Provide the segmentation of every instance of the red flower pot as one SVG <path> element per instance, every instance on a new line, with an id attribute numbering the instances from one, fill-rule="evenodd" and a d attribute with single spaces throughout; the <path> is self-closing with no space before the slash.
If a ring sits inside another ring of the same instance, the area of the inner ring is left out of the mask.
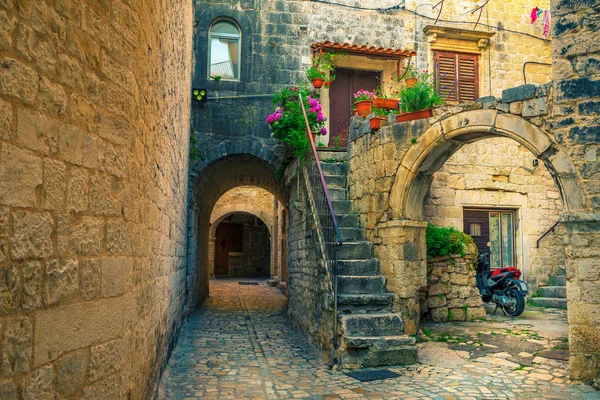
<path id="1" fill-rule="evenodd" d="M 354 103 L 357 112 L 361 117 L 366 118 L 372 111 L 372 101 L 368 100 L 364 100 L 366 101 L 361 101 Z"/>
<path id="2" fill-rule="evenodd" d="M 370 120 L 370 126 L 371 130 L 375 130 L 380 129 L 381 126 L 381 122 L 385 120 L 385 118 L 383 117 L 372 117 Z"/>
<path id="3" fill-rule="evenodd" d="M 322 87 L 324 82 L 324 79 L 313 79 L 312 82 L 314 88 L 318 89 Z"/>
<path id="4" fill-rule="evenodd" d="M 397 115 L 397 121 L 398 123 L 408 121 L 420 119 L 427 118 L 431 117 L 433 114 L 432 109 L 424 109 L 426 110 L 421 110 L 413 112 L 400 114 Z"/>
<path id="5" fill-rule="evenodd" d="M 387 109 L 388 110 L 397 109 L 398 107 L 399 100 L 394 99 L 376 98 L 374 102 L 374 107 L 379 108 Z"/>
<path id="6" fill-rule="evenodd" d="M 417 78 L 412 77 L 410 78 L 405 79 L 406 86 L 410 88 L 416 85 L 417 81 Z"/>

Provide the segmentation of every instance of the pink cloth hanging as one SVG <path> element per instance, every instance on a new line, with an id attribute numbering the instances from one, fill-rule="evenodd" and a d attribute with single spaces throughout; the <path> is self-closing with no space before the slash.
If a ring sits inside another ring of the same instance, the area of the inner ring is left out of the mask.
<path id="1" fill-rule="evenodd" d="M 549 28 L 551 21 L 551 16 L 550 11 L 546 10 L 544 11 L 543 20 L 543 37 L 546 38 L 549 36 Z"/>
<path id="2" fill-rule="evenodd" d="M 531 22 L 532 24 L 537 20 L 538 16 L 538 11 L 537 13 L 538 8 L 536 7 L 534 7 L 531 12 L 530 16 L 531 18 Z"/>

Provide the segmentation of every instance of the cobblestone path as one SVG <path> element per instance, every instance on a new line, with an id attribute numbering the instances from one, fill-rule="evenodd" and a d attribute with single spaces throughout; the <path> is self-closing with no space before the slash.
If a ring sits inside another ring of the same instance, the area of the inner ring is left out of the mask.
<path id="1" fill-rule="evenodd" d="M 336 371 L 329 371 L 318 353 L 308 345 L 305 339 L 288 324 L 285 313 L 286 299 L 278 289 L 268 287 L 264 280 L 257 286 L 243 286 L 232 280 L 211 281 L 211 296 L 200 311 L 190 318 L 184 328 L 159 384 L 158 399 L 291 399 L 295 398 L 314 399 L 482 399 L 486 398 L 495 399 L 600 399 L 600 393 L 587 385 L 570 385 L 563 375 L 567 365 L 545 364 L 526 370 L 517 370 L 501 365 L 468 362 L 440 367 L 419 364 L 408 367 L 391 368 L 402 376 L 395 379 L 363 383 Z"/>

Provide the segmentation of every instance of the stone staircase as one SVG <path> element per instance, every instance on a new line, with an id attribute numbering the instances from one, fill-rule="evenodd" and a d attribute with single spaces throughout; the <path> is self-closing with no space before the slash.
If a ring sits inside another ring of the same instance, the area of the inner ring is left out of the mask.
<path id="1" fill-rule="evenodd" d="M 394 295 L 385 289 L 386 278 L 380 274 L 379 261 L 374 255 L 372 242 L 365 240 L 365 235 L 357 216 L 352 214 L 352 205 L 346 194 L 346 181 L 347 165 L 342 160 L 346 153 L 320 152 L 320 159 L 329 161 L 321 163 L 342 237 L 343 243 L 338 252 L 338 323 L 340 338 L 339 364 L 345 368 L 368 367 L 408 364 L 415 363 L 417 356 L 414 338 L 404 335 L 404 324 L 400 314 L 392 312 Z"/>
<path id="2" fill-rule="evenodd" d="M 566 275 L 558 275 L 550 278 L 551 286 L 547 286 L 538 288 L 539 297 L 529 298 L 529 305 L 552 308 L 567 309 L 566 286 Z"/>

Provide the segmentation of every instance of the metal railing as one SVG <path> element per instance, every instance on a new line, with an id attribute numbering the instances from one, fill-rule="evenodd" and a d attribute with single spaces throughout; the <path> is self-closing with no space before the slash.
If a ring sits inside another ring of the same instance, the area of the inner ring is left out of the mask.
<path id="1" fill-rule="evenodd" d="M 306 133 L 308 137 L 310 145 L 304 168 L 307 187 L 313 215 L 315 219 L 325 261 L 327 264 L 327 274 L 331 283 L 334 297 L 334 319 L 333 323 L 334 345 L 334 353 L 337 348 L 337 254 L 338 247 L 342 244 L 342 239 L 338 224 L 321 165 L 303 101 L 301 95 L 298 96 L 303 113 L 306 126 Z"/>

